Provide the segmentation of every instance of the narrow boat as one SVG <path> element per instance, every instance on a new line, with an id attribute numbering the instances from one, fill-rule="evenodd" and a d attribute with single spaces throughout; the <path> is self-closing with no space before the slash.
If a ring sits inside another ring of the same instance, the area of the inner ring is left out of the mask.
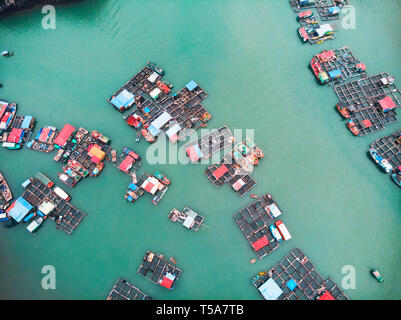
<path id="1" fill-rule="evenodd" d="M 308 33 L 307 32 L 305 28 L 302 27 L 298 29 L 298 33 L 301 38 L 303 42 L 307 42 L 309 39 Z"/>
<path id="2" fill-rule="evenodd" d="M 53 190 L 55 194 L 59 196 L 62 199 L 66 201 L 69 201 L 71 198 L 65 191 L 58 187 L 55 187 Z"/>
<path id="3" fill-rule="evenodd" d="M 275 225 L 282 237 L 285 241 L 287 241 L 291 239 L 291 236 L 288 230 L 284 224 L 281 220 L 279 220 L 275 222 Z"/>
<path id="4" fill-rule="evenodd" d="M 116 150 L 113 149 L 112 151 L 111 149 L 112 161 L 114 164 L 117 160 L 117 155 Z"/>
<path id="5" fill-rule="evenodd" d="M 400 187 L 401 187 L 401 175 L 399 174 L 394 173 L 393 175 L 392 173 L 392 177 L 391 175 L 393 181 Z"/>
<path id="6" fill-rule="evenodd" d="M 347 123 L 347 125 L 350 131 L 356 136 L 360 135 L 359 134 L 359 131 L 356 125 L 353 121 L 353 120 L 350 119 Z"/>
<path id="7" fill-rule="evenodd" d="M 78 182 L 81 178 L 81 176 L 68 166 L 63 166 L 62 169 L 64 173 Z"/>
<path id="8" fill-rule="evenodd" d="M 131 173 L 132 181 L 135 185 L 138 181 L 137 176 L 135 172 L 133 172 Z"/>
<path id="9" fill-rule="evenodd" d="M 12 194 L 12 193 L 4 177 L 0 171 L 0 189 L 1 195 L 4 199 L 7 202 L 11 201 L 13 197 Z"/>
<path id="10" fill-rule="evenodd" d="M 36 231 L 41 226 L 44 221 L 45 218 L 43 218 L 39 216 L 35 219 L 28 225 L 27 230 L 32 233 Z"/>
<path id="11" fill-rule="evenodd" d="M 282 237 L 279 231 L 274 225 L 270 225 L 269 228 L 271 233 L 276 240 L 276 241 L 280 242 L 282 241 Z"/>
<path id="12" fill-rule="evenodd" d="M 166 176 L 159 172 L 156 172 L 154 175 L 157 179 L 165 185 L 170 185 L 171 183 L 171 182 Z"/>
<path id="13" fill-rule="evenodd" d="M 302 12 L 301 12 L 297 14 L 298 21 L 299 20 L 301 20 L 312 17 L 313 16 L 313 12 L 310 10 Z"/>
<path id="14" fill-rule="evenodd" d="M 380 282 L 380 283 L 384 281 L 384 280 L 378 270 L 374 268 L 373 267 L 370 271 L 371 275 L 379 282 Z"/>
<path id="15" fill-rule="evenodd" d="M 159 80 L 156 83 L 160 90 L 161 90 L 167 94 L 171 93 L 170 92 L 170 89 L 166 84 Z"/>
<path id="16" fill-rule="evenodd" d="M 148 61 L 147 64 L 148 67 L 153 71 L 157 73 L 161 76 L 162 76 L 166 73 L 165 72 L 160 66 L 155 63 L 151 61 Z"/>
<path id="17" fill-rule="evenodd" d="M 97 176 L 100 174 L 103 169 L 104 165 L 104 164 L 102 161 L 101 164 L 100 162 L 92 172 L 92 176 L 96 177 Z"/>
<path id="18" fill-rule="evenodd" d="M 65 184 L 73 188 L 76 185 L 77 181 L 73 179 L 64 173 L 58 173 L 58 176 L 61 181 Z"/>
<path id="19" fill-rule="evenodd" d="M 377 152 L 375 149 L 371 148 L 369 152 L 372 158 L 379 166 L 381 168 L 387 173 L 389 173 L 393 171 L 393 167 L 392 166 L 387 159 L 383 159 Z"/>
<path id="20" fill-rule="evenodd" d="M 57 162 L 59 161 L 62 156 L 64 152 L 64 151 L 63 149 L 59 149 L 57 153 L 54 157 L 53 160 Z"/>
<path id="21" fill-rule="evenodd" d="M 146 139 L 146 141 L 150 142 L 151 143 L 155 142 L 156 140 L 149 132 L 147 129 L 143 128 L 141 131 L 142 136 Z"/>
<path id="22" fill-rule="evenodd" d="M 250 197 L 256 199 L 259 197 L 255 194 L 250 194 Z"/>
<path id="23" fill-rule="evenodd" d="M 78 161 L 74 160 L 68 160 L 68 166 L 78 174 L 83 177 L 84 177 L 88 176 L 89 172 L 85 167 L 81 165 Z"/>
<path id="24" fill-rule="evenodd" d="M 329 80 L 329 78 L 326 72 L 324 72 L 317 58 L 315 57 L 311 60 L 310 65 L 310 66 L 316 78 L 323 84 L 328 82 Z"/>
<path id="25" fill-rule="evenodd" d="M 174 257 L 170 257 L 170 259 L 169 259 L 171 263 L 176 264 L 177 264 L 177 262 Z"/>
<path id="26" fill-rule="evenodd" d="M 36 178 L 44 184 L 49 188 L 53 187 L 54 186 L 54 182 L 45 175 L 40 172 L 38 172 L 35 174 L 35 178 Z"/>
<path id="27" fill-rule="evenodd" d="M 14 103 L 9 104 L 9 103 L 2 101 L 0 101 L 0 133 L 3 129 L 5 131 L 8 129 L 12 122 L 14 118 L 17 111 L 17 105 Z"/>
<path id="28" fill-rule="evenodd" d="M 350 118 L 349 110 L 348 109 L 344 104 L 345 103 L 340 102 L 338 103 L 337 103 L 336 107 L 338 111 L 343 117 L 347 119 Z"/>
<path id="29" fill-rule="evenodd" d="M 137 131 L 135 141 L 137 142 L 141 142 L 140 141 L 141 134 L 138 132 Z"/>

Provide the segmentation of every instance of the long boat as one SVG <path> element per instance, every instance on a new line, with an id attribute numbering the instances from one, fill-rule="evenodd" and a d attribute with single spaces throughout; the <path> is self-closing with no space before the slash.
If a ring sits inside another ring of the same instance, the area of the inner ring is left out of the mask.
<path id="1" fill-rule="evenodd" d="M 0 171 L 0 189 L 1 195 L 4 199 L 7 202 L 11 201 L 13 198 L 11 191 L 4 177 Z"/>

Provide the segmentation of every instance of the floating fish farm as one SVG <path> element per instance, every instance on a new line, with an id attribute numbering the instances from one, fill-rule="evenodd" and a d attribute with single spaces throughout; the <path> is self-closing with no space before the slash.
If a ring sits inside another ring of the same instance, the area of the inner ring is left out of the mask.
<path id="1" fill-rule="evenodd" d="M 119 278 L 113 287 L 107 298 L 107 300 L 152 300 L 152 298 L 127 281 L 121 278 Z"/>
<path id="2" fill-rule="evenodd" d="M 262 196 L 257 200 L 248 205 L 233 215 L 234 219 L 242 232 L 248 241 L 251 247 L 260 260 L 271 252 L 278 248 L 279 244 L 283 239 L 279 230 L 274 224 L 274 220 L 280 216 L 282 212 L 278 205 L 270 194 L 267 194 Z"/>
<path id="3" fill-rule="evenodd" d="M 122 115 L 127 124 L 137 130 L 148 142 L 153 143 L 163 133 L 167 136 L 170 141 L 174 143 L 201 127 L 205 127 L 211 118 L 210 114 L 201 103 L 208 95 L 196 82 L 192 80 L 183 88 L 173 95 L 169 95 L 171 91 L 172 85 L 161 81 L 165 73 L 161 67 L 152 62 L 147 62 L 149 63 L 133 77 L 121 88 L 114 93 L 108 100 L 118 111 L 124 113 L 133 108 L 129 113 Z"/>
<path id="4" fill-rule="evenodd" d="M 204 217 L 192 209 L 188 207 L 184 207 L 184 209 L 180 211 L 176 208 L 172 209 L 168 217 L 172 222 L 177 222 L 181 224 L 186 228 L 194 231 L 198 231 L 200 227 L 201 227 L 204 220 Z"/>
<path id="5" fill-rule="evenodd" d="M 337 108 L 344 118 L 348 119 L 347 125 L 353 134 L 357 136 L 362 136 L 376 132 L 384 129 L 386 125 L 394 123 L 398 121 L 395 109 L 401 106 L 401 91 L 396 87 L 394 78 L 387 73 L 381 73 L 372 76 L 368 76 L 338 85 L 333 88 L 340 101 Z"/>
<path id="6" fill-rule="evenodd" d="M 139 268 L 138 273 L 154 283 L 162 286 L 170 290 L 173 290 L 176 284 L 182 273 L 182 271 L 168 262 L 163 255 L 154 253 L 150 251 L 147 251 Z"/>
<path id="7" fill-rule="evenodd" d="M 348 298 L 340 288 L 329 278 L 325 280 L 316 270 L 314 266 L 307 256 L 298 248 L 295 248 L 285 257 L 272 268 L 266 271 L 259 272 L 252 280 L 252 284 L 257 288 L 259 292 L 265 300 L 348 300 Z"/>

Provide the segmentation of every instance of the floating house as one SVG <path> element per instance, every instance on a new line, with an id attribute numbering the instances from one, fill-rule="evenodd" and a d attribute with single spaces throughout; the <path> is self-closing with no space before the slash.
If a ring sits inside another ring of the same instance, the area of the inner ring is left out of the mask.
<path id="1" fill-rule="evenodd" d="M 66 124 L 59 133 L 54 141 L 54 144 L 56 148 L 63 148 L 72 135 L 76 129 L 76 128 L 69 124 Z"/>
<path id="2" fill-rule="evenodd" d="M 138 273 L 154 283 L 166 288 L 170 290 L 173 290 L 183 271 L 168 262 L 163 255 L 154 253 L 150 251 L 147 251 L 139 268 Z"/>
<path id="3" fill-rule="evenodd" d="M 192 209 L 188 207 L 184 207 L 184 208 L 181 212 L 177 209 L 172 209 L 168 217 L 171 221 L 180 223 L 181 224 L 186 228 L 194 231 L 198 231 L 204 220 L 204 217 L 199 214 Z"/>
<path id="4" fill-rule="evenodd" d="M 121 278 L 120 277 L 114 285 L 107 298 L 107 300 L 152 300 L 152 298 L 146 294 L 144 293 L 135 286 L 127 281 Z"/>
<path id="5" fill-rule="evenodd" d="M 325 279 L 318 273 L 310 260 L 299 248 L 295 248 L 272 268 L 266 271 L 259 272 L 252 280 L 252 284 L 258 291 L 265 300 L 349 300 L 345 294 L 330 278 Z"/>
<path id="6" fill-rule="evenodd" d="M 55 136 L 56 138 L 58 132 L 56 127 L 52 126 L 46 126 L 41 128 L 40 128 L 35 138 L 36 139 L 31 140 L 27 145 L 27 147 L 33 150 L 42 152 L 49 153 L 54 150 L 54 144 Z"/>
<path id="7" fill-rule="evenodd" d="M 137 171 L 141 165 L 141 157 L 136 153 L 132 150 L 126 147 L 124 147 L 122 153 L 116 162 L 115 165 L 119 170 L 127 174 L 131 175 Z"/>

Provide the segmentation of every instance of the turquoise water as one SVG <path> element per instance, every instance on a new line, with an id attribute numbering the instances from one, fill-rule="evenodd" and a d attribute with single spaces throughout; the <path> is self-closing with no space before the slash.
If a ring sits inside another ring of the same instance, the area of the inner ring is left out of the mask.
<path id="1" fill-rule="evenodd" d="M 353 0 L 357 15 L 357 29 L 339 30 L 337 39 L 316 46 L 302 45 L 296 33 L 297 23 L 287 1 L 166 1 L 116 1 L 98 0 L 57 8 L 57 30 L 42 30 L 40 9 L 0 19 L 0 42 L 2 47 L 16 52 L 13 58 L 0 60 L 1 99 L 18 102 L 21 113 L 35 115 L 38 126 L 71 124 L 97 130 L 112 138 L 114 148 L 129 146 L 145 156 L 147 143 L 134 143 L 134 133 L 105 100 L 149 60 L 155 60 L 166 69 L 166 78 L 179 89 L 193 78 L 210 94 L 204 104 L 213 115 L 209 128 L 228 124 L 230 128 L 255 129 L 255 141 L 265 150 L 265 157 L 253 176 L 259 185 L 253 191 L 258 194 L 272 193 L 284 212 L 283 219 L 294 238 L 254 265 L 248 262 L 255 257 L 231 215 L 252 201 L 249 197 L 239 198 L 227 185 L 218 190 L 203 176 L 204 165 L 143 165 L 149 173 L 159 169 L 172 179 L 172 186 L 157 208 L 146 196 L 133 206 L 122 199 L 130 179 L 108 164 L 99 178 L 84 179 L 77 188 L 68 190 L 73 198 L 71 202 L 89 214 L 71 237 L 57 230 L 52 222 L 46 223 L 34 237 L 21 226 L 11 229 L 0 229 L 0 297 L 10 299 L 104 299 L 118 277 L 124 277 L 156 299 L 259 299 L 258 291 L 249 284 L 252 276 L 259 271 L 272 266 L 296 245 L 306 253 L 324 277 L 330 276 L 340 285 L 343 265 L 353 265 L 357 270 L 356 290 L 344 290 L 351 299 L 400 299 L 401 206 L 400 189 L 365 156 L 369 143 L 400 128 L 400 124 L 391 125 L 381 132 L 361 138 L 352 137 L 334 109 L 337 99 L 331 88 L 318 86 L 307 66 L 312 55 L 319 50 L 349 45 L 358 58 L 367 64 L 370 74 L 387 71 L 401 81 L 400 2 L 396 1 Z M 60 165 L 52 161 L 53 156 L 26 150 L 14 152 L 0 149 L 0 169 L 8 179 L 15 196 L 21 192 L 20 182 L 41 170 L 56 182 Z M 175 258 L 183 273 L 173 293 L 157 286 L 135 273 L 147 248 Z M 206 217 L 207 231 L 192 233 L 167 220 L 171 207 L 181 208 L 188 204 Z M 48 291 L 41 288 L 41 267 L 48 264 L 56 266 L 58 289 Z M 386 280 L 380 285 L 367 273 L 372 266 L 377 267 Z"/>

